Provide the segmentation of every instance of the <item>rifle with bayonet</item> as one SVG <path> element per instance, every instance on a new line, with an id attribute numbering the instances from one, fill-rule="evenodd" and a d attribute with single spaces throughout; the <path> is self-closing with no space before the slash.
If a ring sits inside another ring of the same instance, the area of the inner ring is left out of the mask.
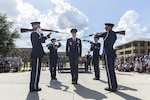
<path id="1" fill-rule="evenodd" d="M 87 40 L 83 40 L 83 41 L 88 42 L 91 44 L 95 44 L 91 41 Z"/>
<path id="2" fill-rule="evenodd" d="M 33 29 L 23 28 L 21 28 L 20 31 L 22 33 L 29 32 L 33 31 Z M 40 29 L 43 31 L 50 32 L 61 33 L 61 32 L 49 29 Z"/>
<path id="3" fill-rule="evenodd" d="M 125 35 L 125 30 L 121 31 L 115 31 L 114 33 L 122 35 Z M 95 34 L 91 34 L 87 36 L 84 37 L 90 37 L 94 35 L 97 35 Z M 99 32 L 99 34 L 103 33 L 105 32 Z"/>

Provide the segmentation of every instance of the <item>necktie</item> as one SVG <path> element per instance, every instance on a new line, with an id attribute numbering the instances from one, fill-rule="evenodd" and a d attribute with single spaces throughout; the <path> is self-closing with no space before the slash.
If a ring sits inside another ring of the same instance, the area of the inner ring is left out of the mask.
<path id="1" fill-rule="evenodd" d="M 76 38 L 73 38 L 73 41 L 76 41 Z"/>

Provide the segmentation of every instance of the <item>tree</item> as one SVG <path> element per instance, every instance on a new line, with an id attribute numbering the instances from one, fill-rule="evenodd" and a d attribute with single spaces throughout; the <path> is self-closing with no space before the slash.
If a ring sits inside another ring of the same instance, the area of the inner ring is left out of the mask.
<path id="1" fill-rule="evenodd" d="M 15 42 L 14 44 L 15 39 L 20 38 L 20 35 L 18 31 L 17 30 L 13 30 L 12 28 L 14 23 L 10 21 L 8 21 L 6 14 L 1 14 L 0 12 L 0 55 L 4 55 L 4 56 L 11 53 L 15 48 L 16 47 Z"/>

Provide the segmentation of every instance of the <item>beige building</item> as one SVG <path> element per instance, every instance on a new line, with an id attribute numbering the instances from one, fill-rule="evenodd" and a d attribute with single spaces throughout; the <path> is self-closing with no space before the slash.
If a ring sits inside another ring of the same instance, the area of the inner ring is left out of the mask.
<path id="1" fill-rule="evenodd" d="M 118 46 L 116 46 L 116 50 L 117 58 L 119 58 L 123 56 L 125 59 L 125 57 L 136 56 L 144 56 L 144 55 L 149 53 L 150 51 L 150 39 L 146 38 L 142 38 L 135 40 Z"/>
<path id="2" fill-rule="evenodd" d="M 30 55 L 32 48 L 18 48 L 17 47 L 18 51 L 16 54 L 19 56 L 24 57 L 22 56 L 26 56 L 30 57 Z"/>

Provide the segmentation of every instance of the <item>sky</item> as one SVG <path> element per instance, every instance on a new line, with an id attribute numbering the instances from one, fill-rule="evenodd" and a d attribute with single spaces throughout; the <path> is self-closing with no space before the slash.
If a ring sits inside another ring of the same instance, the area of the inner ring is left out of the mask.
<path id="1" fill-rule="evenodd" d="M 60 52 L 65 52 L 66 40 L 71 37 L 70 31 L 73 27 L 78 29 L 77 37 L 81 39 L 81 40 L 85 40 L 84 39 L 93 41 L 93 37 L 84 37 L 90 34 L 94 34 L 98 32 L 105 32 L 104 27 L 105 27 L 104 23 L 111 23 L 115 24 L 114 28 L 112 29 L 115 31 L 125 30 L 127 34 L 123 35 L 117 35 L 117 40 L 114 46 L 114 47 L 122 44 L 128 42 L 141 38 L 149 38 L 150 36 L 150 24 L 149 18 L 150 14 L 148 11 L 150 8 L 149 3 L 150 5 L 150 0 L 142 0 L 144 1 L 138 0 L 35 0 L 0 0 L 0 13 L 6 13 L 9 20 L 14 22 L 14 24 L 13 29 L 17 29 L 21 35 L 21 38 L 16 40 L 15 43 L 17 47 L 22 48 L 31 48 L 30 33 L 31 32 L 24 33 L 20 33 L 20 28 L 31 28 L 31 24 L 29 23 L 36 21 L 40 21 L 41 23 L 41 27 L 47 29 L 51 29 L 56 30 L 61 32 L 63 33 L 52 33 L 51 38 L 63 39 L 62 40 L 64 41 L 61 41 L 62 46 L 57 50 Z M 82 51 L 83 51 L 82 55 L 86 55 L 90 48 L 90 44 L 86 42 L 82 41 L 82 46 L 83 44 Z M 43 45 L 45 51 L 49 51 L 48 50 L 46 46 L 50 41 L 52 39 L 48 39 Z M 103 41 L 101 38 L 99 41 L 102 45 L 103 47 Z M 48 32 L 43 32 L 45 36 Z M 102 48 L 101 46 L 101 50 L 102 52 Z"/>

